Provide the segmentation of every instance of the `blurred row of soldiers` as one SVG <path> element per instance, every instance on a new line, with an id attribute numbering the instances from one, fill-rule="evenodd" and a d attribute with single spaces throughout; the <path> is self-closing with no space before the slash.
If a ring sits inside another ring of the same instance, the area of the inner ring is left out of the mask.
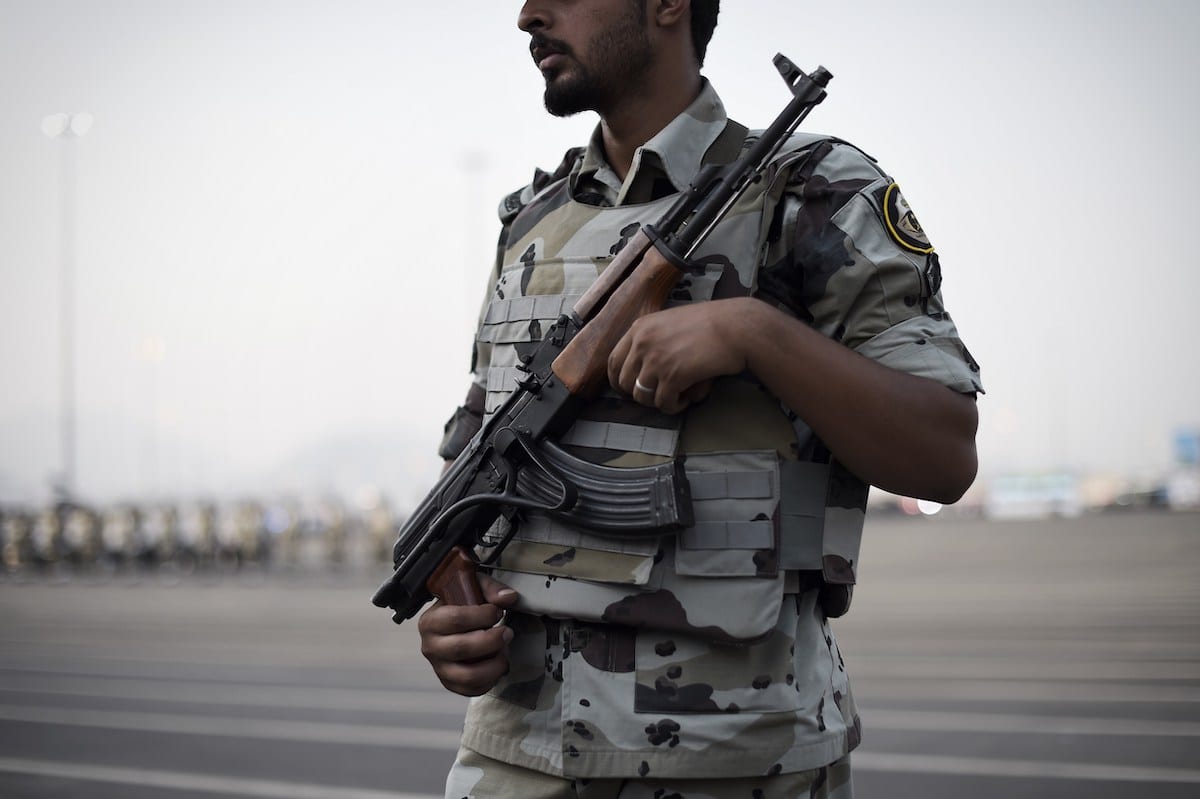
<path id="1" fill-rule="evenodd" d="M 0 570 L 9 574 L 76 572 L 141 572 L 167 569 L 181 573 L 236 570 L 249 567 L 294 570 L 309 567 L 343 567 L 355 561 L 389 563 L 398 523 L 385 499 L 379 498 L 360 509 L 350 509 L 337 498 L 308 503 L 292 500 L 275 502 L 245 501 L 230 503 L 144 504 L 124 503 L 100 508 L 67 501 L 36 509 L 0 505 Z"/>

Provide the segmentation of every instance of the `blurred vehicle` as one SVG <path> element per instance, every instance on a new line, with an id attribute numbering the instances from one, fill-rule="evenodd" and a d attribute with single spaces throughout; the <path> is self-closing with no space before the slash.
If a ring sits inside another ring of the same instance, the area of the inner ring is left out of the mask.
<path id="1" fill-rule="evenodd" d="M 1193 467 L 1186 469 L 1182 468 L 1177 470 L 1169 476 L 1165 487 L 1166 501 L 1169 507 L 1175 510 L 1200 510 L 1200 468 Z"/>
<path id="2" fill-rule="evenodd" d="M 985 516 L 994 519 L 1031 519 L 1053 517 L 1078 517 L 1084 509 L 1078 481 L 1074 475 L 1063 473 L 1045 474 L 1024 474 L 1000 476 L 990 481 L 984 507 Z"/>

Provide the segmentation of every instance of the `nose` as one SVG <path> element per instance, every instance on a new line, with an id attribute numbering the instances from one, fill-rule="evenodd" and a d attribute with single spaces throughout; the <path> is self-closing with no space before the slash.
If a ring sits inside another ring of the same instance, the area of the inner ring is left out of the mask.
<path id="1" fill-rule="evenodd" d="M 540 0 L 527 0 L 523 5 L 519 14 L 517 22 L 518 28 L 524 32 L 529 33 L 549 27 L 549 13 L 545 3 Z"/>

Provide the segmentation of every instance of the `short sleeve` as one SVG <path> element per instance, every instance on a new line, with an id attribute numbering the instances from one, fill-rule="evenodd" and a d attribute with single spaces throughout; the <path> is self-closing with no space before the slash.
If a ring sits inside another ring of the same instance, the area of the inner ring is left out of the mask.
<path id="1" fill-rule="evenodd" d="M 864 153 L 845 143 L 826 141 L 817 146 L 793 168 L 777 214 L 779 233 L 760 272 L 759 292 L 806 320 L 813 327 L 883 365 L 936 381 L 962 393 L 983 393 L 979 368 L 961 339 L 942 300 L 940 259 L 897 185 Z"/>

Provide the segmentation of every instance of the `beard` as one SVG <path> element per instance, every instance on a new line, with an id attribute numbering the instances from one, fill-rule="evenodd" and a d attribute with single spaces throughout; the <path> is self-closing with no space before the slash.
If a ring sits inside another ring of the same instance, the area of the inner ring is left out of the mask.
<path id="1" fill-rule="evenodd" d="M 590 110 L 603 113 L 634 87 L 653 62 L 654 55 L 647 32 L 644 6 L 640 3 L 629 6 L 629 12 L 608 27 L 595 33 L 587 44 L 586 64 L 564 46 L 557 48 L 571 59 L 571 66 L 547 77 L 544 102 L 547 111 L 554 116 L 563 117 Z"/>

